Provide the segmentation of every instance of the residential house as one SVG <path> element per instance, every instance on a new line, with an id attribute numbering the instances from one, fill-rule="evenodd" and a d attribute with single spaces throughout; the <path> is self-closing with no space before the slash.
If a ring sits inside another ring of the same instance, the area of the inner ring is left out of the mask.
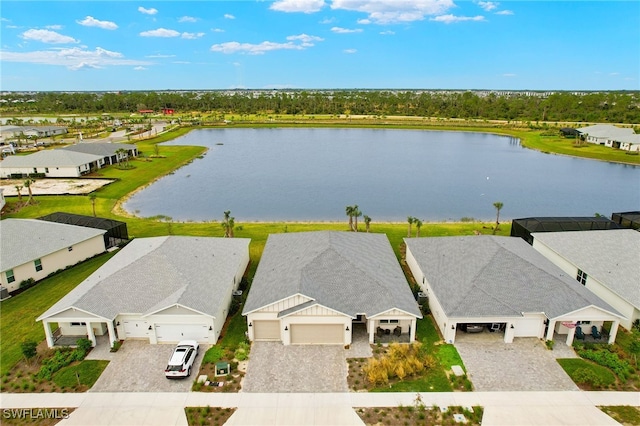
<path id="1" fill-rule="evenodd" d="M 50 348 L 61 342 L 72 342 L 81 337 L 86 337 L 96 344 L 96 336 L 107 335 L 110 343 L 118 340 L 141 339 L 153 344 L 164 343 L 175 343 L 181 340 L 195 340 L 201 343 L 216 344 L 229 311 L 234 291 L 238 289 L 249 262 L 249 239 L 171 236 L 135 239 L 37 319 L 43 322 L 47 343 Z M 58 324 L 59 329 L 51 330 L 52 323 Z"/>
<path id="2" fill-rule="evenodd" d="M 589 126 L 577 129 L 581 137 L 587 142 L 602 145 L 612 146 L 613 142 L 617 138 L 628 136 L 635 134 L 634 130 L 631 128 L 622 128 L 608 124 L 596 124 L 598 125 Z"/>
<path id="3" fill-rule="evenodd" d="M 416 238 L 406 238 L 406 261 L 414 277 L 428 298 L 428 303 L 436 323 L 445 340 L 452 343 L 468 324 L 480 324 L 494 331 L 494 335 L 508 343 L 519 337 L 534 337 L 547 340 L 564 339 L 567 345 L 572 345 L 578 325 L 585 334 L 591 334 L 591 327 L 595 326 L 600 332 L 605 324 L 610 328 L 608 343 L 614 342 L 619 324 L 623 317 L 618 311 L 582 286 L 576 280 L 543 256 L 520 238 L 491 236 L 465 236 L 461 237 Z"/>
<path id="4" fill-rule="evenodd" d="M 569 277 L 574 279 L 625 316 L 620 325 L 630 330 L 633 322 L 640 319 L 640 232 L 630 229 L 541 233 L 534 233 L 533 247 L 565 272 Z"/>
<path id="5" fill-rule="evenodd" d="M 269 236 L 243 311 L 247 319 L 249 340 L 254 341 L 278 341 L 284 344 L 322 344 L 351 345 L 354 327 L 365 329 L 372 344 L 378 333 L 395 335 L 407 342 L 415 340 L 416 322 L 422 315 L 386 235 L 380 234 L 321 231 L 312 232 L 274 234 Z"/>
<path id="6" fill-rule="evenodd" d="M 95 142 L 89 143 L 85 142 L 81 142 L 61 148 L 64 150 L 96 155 L 102 156 L 104 161 L 102 162 L 106 165 L 116 164 L 131 157 L 135 158 L 138 154 L 137 146 L 132 144 L 110 143 L 99 143 Z M 119 151 L 124 150 L 123 153 Z"/>
<path id="7" fill-rule="evenodd" d="M 0 164 L 0 178 L 22 177 L 29 176 L 36 174 L 42 174 L 46 177 L 65 177 L 72 178 L 79 177 L 101 168 L 105 165 L 103 155 L 88 154 L 60 149 L 54 150 L 44 150 L 29 155 L 21 156 L 10 156 L 4 159 Z"/>
<path id="8" fill-rule="evenodd" d="M 75 264 L 105 251 L 105 245 L 103 237 L 104 230 L 48 222 L 32 219 L 5 219 L 0 222 L 0 284 L 11 292 L 19 289 L 21 282 L 31 279 L 37 281 L 59 270 Z"/>

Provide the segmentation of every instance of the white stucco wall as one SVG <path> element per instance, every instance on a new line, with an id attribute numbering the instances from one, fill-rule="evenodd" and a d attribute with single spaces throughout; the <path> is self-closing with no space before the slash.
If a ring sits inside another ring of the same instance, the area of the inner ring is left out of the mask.
<path id="1" fill-rule="evenodd" d="M 14 291 L 18 289 L 22 281 L 31 278 L 37 281 L 60 269 L 64 269 L 69 266 L 101 253 L 105 251 L 105 247 L 103 234 L 73 245 L 70 252 L 67 247 L 40 258 L 42 266 L 42 271 L 36 271 L 34 262 L 36 259 L 21 265 L 13 268 L 15 281 L 11 283 L 7 283 L 6 271 L 2 271 L 0 275 L 0 281 L 2 285 L 10 291 Z"/>

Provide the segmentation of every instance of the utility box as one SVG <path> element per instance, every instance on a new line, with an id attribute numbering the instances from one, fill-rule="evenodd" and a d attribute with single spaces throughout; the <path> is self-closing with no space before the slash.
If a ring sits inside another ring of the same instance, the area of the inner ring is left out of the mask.
<path id="1" fill-rule="evenodd" d="M 428 296 L 426 292 L 418 292 L 417 295 L 417 301 L 419 305 L 423 305 L 428 303 Z"/>
<path id="2" fill-rule="evenodd" d="M 221 376 L 226 376 L 231 373 L 230 372 L 230 364 L 227 362 L 219 362 L 215 364 L 215 375 L 216 377 Z"/>

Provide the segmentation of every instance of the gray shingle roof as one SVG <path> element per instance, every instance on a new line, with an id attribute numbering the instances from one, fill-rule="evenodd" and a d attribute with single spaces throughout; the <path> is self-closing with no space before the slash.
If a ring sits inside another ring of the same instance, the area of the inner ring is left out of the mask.
<path id="1" fill-rule="evenodd" d="M 629 229 L 617 229 L 615 230 L 602 230 L 567 232 L 537 233 L 532 234 L 535 240 L 539 241 L 611 290 L 640 310 L 640 232 Z"/>
<path id="2" fill-rule="evenodd" d="M 5 219 L 0 222 L 0 270 L 5 271 L 40 258 L 52 253 L 104 234 L 105 230 L 48 222 L 32 219 Z"/>
<path id="3" fill-rule="evenodd" d="M 466 237 L 449 237 L 404 239 L 407 245 L 430 284 L 438 300 L 448 316 L 461 317 L 520 316 L 526 312 L 544 312 L 548 318 L 555 318 L 567 313 L 593 305 L 615 314 L 619 313 L 553 264 L 519 237 L 470 236 Z"/>
<path id="4" fill-rule="evenodd" d="M 113 319 L 119 314 L 150 314 L 164 308 L 178 304 L 210 316 L 215 316 L 222 302 L 218 294 L 226 293 L 233 284 L 234 277 L 248 251 L 249 239 L 236 238 L 232 239 L 219 238 L 171 236 L 135 239 L 95 272 L 38 318 L 39 320 L 72 307 L 86 311 L 108 319 Z"/>
<path id="5" fill-rule="evenodd" d="M 576 129 L 582 134 L 587 134 L 591 136 L 598 137 L 608 137 L 612 138 L 619 137 L 626 135 L 630 135 L 634 134 L 634 130 L 631 128 L 623 128 L 608 124 L 596 124 L 598 125 L 589 126 Z"/>
<path id="6" fill-rule="evenodd" d="M 100 160 L 104 157 L 100 155 L 89 154 L 60 149 L 54 150 L 44 150 L 28 155 L 21 156 L 13 155 L 6 158 L 0 163 L 0 168 L 33 167 L 76 167 Z"/>
<path id="7" fill-rule="evenodd" d="M 117 143 L 89 143 L 85 142 L 71 145 L 62 148 L 63 150 L 98 155 L 103 157 L 115 155 L 115 152 L 120 149 L 124 149 L 128 151 L 136 149 L 136 145 Z"/>
<path id="8" fill-rule="evenodd" d="M 322 231 L 297 233 L 273 234 L 269 236 L 246 302 L 243 314 L 252 312 L 275 302 L 297 294 L 301 294 L 313 299 L 319 304 L 354 317 L 358 314 L 365 314 L 369 317 L 396 308 L 421 318 L 420 311 L 386 235 L 378 234 Z"/>

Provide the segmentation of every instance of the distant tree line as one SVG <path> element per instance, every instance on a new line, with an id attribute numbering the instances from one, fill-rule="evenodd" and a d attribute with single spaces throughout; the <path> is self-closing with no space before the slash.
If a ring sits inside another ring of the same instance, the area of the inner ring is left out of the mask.
<path id="1" fill-rule="evenodd" d="M 96 92 L 39 92 L 33 93 L 5 92 L 0 95 L 0 110 L 3 114 L 110 113 L 129 113 L 145 110 L 160 111 L 164 108 L 174 109 L 176 113 L 195 112 L 217 113 L 221 117 L 225 114 L 256 114 L 265 116 L 282 114 L 305 115 L 323 114 L 336 115 L 372 115 L 381 117 L 396 115 L 408 116 L 498 120 L 640 123 L 640 91 L 606 92 L 507 92 L 475 91 L 395 91 L 391 90 L 285 91 L 236 90 L 232 91 L 166 91 Z"/>

